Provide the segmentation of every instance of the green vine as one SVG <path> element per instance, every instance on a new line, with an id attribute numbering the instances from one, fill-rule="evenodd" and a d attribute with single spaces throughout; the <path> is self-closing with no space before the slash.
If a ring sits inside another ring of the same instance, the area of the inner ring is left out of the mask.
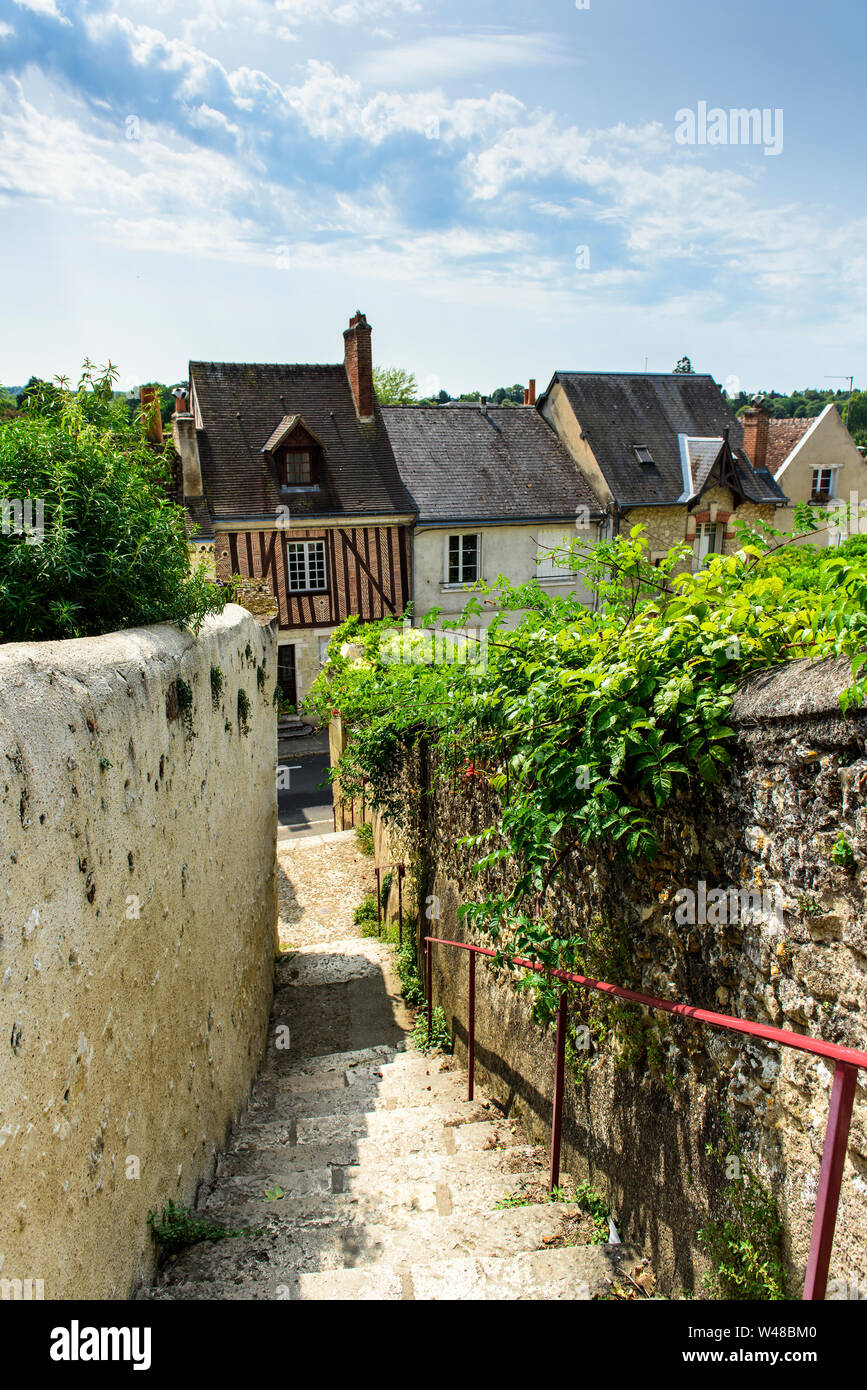
<path id="1" fill-rule="evenodd" d="M 476 804 L 492 807 L 455 849 L 469 858 L 479 890 L 460 910 L 467 926 L 491 942 L 506 969 L 517 955 L 551 970 L 597 966 L 604 978 L 628 979 L 631 951 L 612 926 L 600 926 L 598 942 L 563 933 L 555 898 L 572 851 L 586 845 L 603 849 L 616 873 L 628 862 L 657 854 L 655 814 L 677 797 L 713 788 L 730 763 L 728 718 L 738 684 L 749 673 L 800 657 L 851 656 L 854 683 L 841 699 L 844 708 L 866 694 L 867 556 L 843 546 L 795 564 L 786 548 L 790 540 L 771 528 L 740 529 L 740 549 L 733 555 L 713 556 L 695 573 L 683 568 L 693 554 L 687 545 L 674 546 L 657 566 L 652 564 L 642 526 L 588 549 L 576 544 L 562 558 L 597 596 L 593 610 L 573 594 L 556 598 L 536 584 L 477 586 L 500 611 L 487 629 L 487 663 L 478 666 L 427 660 L 424 629 L 403 633 L 398 619 L 369 624 L 352 617 L 333 636 L 330 659 L 310 697 L 321 722 L 339 709 L 351 739 L 334 772 L 347 796 L 360 795 L 363 778 L 370 806 L 423 844 L 432 800 L 473 792 Z M 658 1069 L 665 1065 L 665 1037 L 632 1007 L 611 1004 L 590 1009 L 597 1032 L 617 1026 L 628 1061 L 642 1058 Z M 547 980 L 527 984 L 533 990 L 535 1018 L 551 1018 L 559 990 Z M 460 620 L 440 622 L 436 609 L 423 622 L 448 629 L 474 622 L 484 610 L 472 595 Z M 404 657 L 408 645 L 414 660 L 394 659 L 396 634 Z M 522 614 L 515 628 L 505 626 L 510 611 Z M 352 643 L 352 660 L 338 655 L 346 641 Z"/>
<path id="2" fill-rule="evenodd" d="M 708 1144 L 705 1151 L 727 1171 L 721 1214 L 698 1231 L 698 1238 L 715 1267 L 704 1278 L 705 1288 L 719 1299 L 781 1300 L 786 1298 L 785 1274 L 780 1253 L 781 1225 L 778 1204 L 746 1159 L 733 1119 L 726 1115 L 722 1118 L 728 1143 L 718 1145 Z"/>

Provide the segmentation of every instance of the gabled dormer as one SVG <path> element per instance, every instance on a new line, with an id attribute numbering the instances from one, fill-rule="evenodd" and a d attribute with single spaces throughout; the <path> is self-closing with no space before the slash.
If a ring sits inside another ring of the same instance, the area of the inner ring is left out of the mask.
<path id="1" fill-rule="evenodd" d="M 285 415 L 262 448 L 262 452 L 272 463 L 276 470 L 279 487 L 285 491 L 317 489 L 322 479 L 327 450 L 322 441 L 299 414 Z"/>

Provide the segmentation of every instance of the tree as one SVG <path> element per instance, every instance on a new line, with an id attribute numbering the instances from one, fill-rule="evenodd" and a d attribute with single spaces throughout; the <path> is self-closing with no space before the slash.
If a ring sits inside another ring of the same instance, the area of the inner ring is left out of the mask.
<path id="1" fill-rule="evenodd" d="M 167 494 L 169 450 L 148 443 L 141 415 L 130 422 L 124 398 L 113 391 L 116 370 L 111 364 L 98 371 L 87 361 L 75 391 L 62 381 L 29 383 L 16 414 L 0 422 L 0 497 L 6 499 L 12 522 L 0 529 L 0 641 L 46 640 L 94 635 L 157 622 L 176 622 L 197 629 L 206 613 L 221 611 L 232 592 L 209 583 L 202 565 L 191 571 L 184 512 Z"/>
<path id="2" fill-rule="evenodd" d="M 692 366 L 690 358 L 685 356 L 680 359 L 673 370 L 674 374 L 694 374 L 694 370 Z"/>
<path id="3" fill-rule="evenodd" d="M 417 403 L 418 387 L 415 375 L 401 368 L 373 367 L 374 389 L 380 405 L 407 405 Z"/>

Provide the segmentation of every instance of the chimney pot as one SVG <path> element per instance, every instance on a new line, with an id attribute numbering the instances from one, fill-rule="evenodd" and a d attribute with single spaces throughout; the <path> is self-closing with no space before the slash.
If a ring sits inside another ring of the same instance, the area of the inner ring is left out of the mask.
<path id="1" fill-rule="evenodd" d="M 536 405 L 536 384 L 535 379 L 530 379 L 529 383 L 527 404 L 532 405 Z"/>

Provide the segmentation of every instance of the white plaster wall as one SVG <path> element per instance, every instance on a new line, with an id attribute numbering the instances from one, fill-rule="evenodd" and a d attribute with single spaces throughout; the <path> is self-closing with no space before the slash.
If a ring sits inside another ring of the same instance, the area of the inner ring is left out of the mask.
<path id="1" fill-rule="evenodd" d="M 266 1042 L 276 929 L 275 632 L 235 605 L 205 624 L 198 638 L 171 626 L 158 626 L 76 641 L 0 645 L 0 1278 L 44 1280 L 46 1298 L 123 1298 L 154 1266 L 146 1214 L 169 1198 L 189 1204 L 246 1100 Z M 183 681 L 193 695 L 188 723 L 172 699 Z M 249 699 L 248 732 L 239 727 L 238 691 Z M 222 671 L 223 691 L 213 698 L 211 669 Z"/>
<path id="2" fill-rule="evenodd" d="M 537 540 L 542 532 L 555 531 L 569 542 L 579 540 L 587 544 L 596 544 L 596 525 L 579 531 L 568 523 L 545 522 L 499 525 L 451 526 L 429 529 L 415 528 L 413 542 L 413 602 L 416 622 L 435 606 L 441 607 L 445 615 L 455 615 L 461 612 L 469 596 L 467 588 L 453 588 L 446 584 L 446 548 L 449 535 L 477 533 L 481 535 L 481 579 L 492 585 L 501 572 L 515 584 L 525 583 L 537 576 Z M 545 581 L 542 587 L 554 596 L 576 591 L 589 606 L 592 600 L 583 582 L 579 579 L 560 583 Z M 483 617 L 473 620 L 473 625 L 487 625 L 498 610 L 492 604 Z"/>
<path id="3" fill-rule="evenodd" d="M 825 411 L 805 437 L 789 463 L 776 475 L 778 483 L 793 504 L 809 501 L 812 487 L 813 469 L 836 467 L 836 499 L 838 503 L 850 504 L 852 493 L 856 494 L 850 530 L 854 535 L 860 527 L 855 514 L 861 508 L 861 530 L 867 532 L 867 464 L 847 431 L 835 406 Z M 790 531 L 794 523 L 794 508 L 785 508 L 778 511 L 774 524 L 781 530 Z M 800 544 L 826 545 L 833 542 L 826 528 L 812 537 L 801 538 Z"/>

